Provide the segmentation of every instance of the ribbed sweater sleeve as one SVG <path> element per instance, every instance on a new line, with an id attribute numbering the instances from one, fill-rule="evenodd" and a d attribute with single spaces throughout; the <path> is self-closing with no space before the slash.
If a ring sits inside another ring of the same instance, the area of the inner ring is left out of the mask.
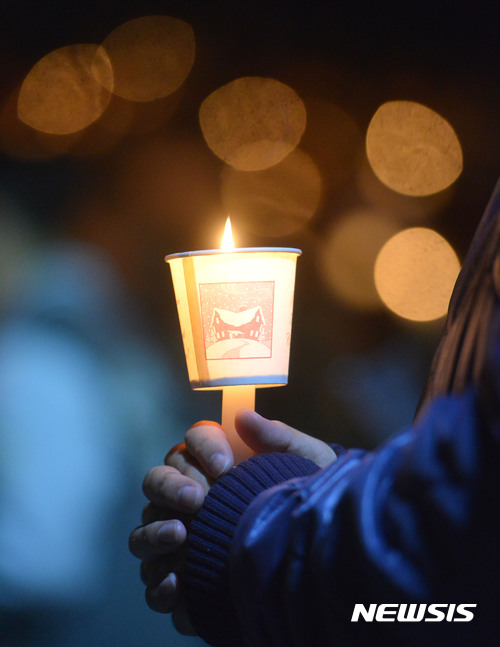
<path id="1" fill-rule="evenodd" d="M 211 645 L 219 647 L 234 647 L 243 644 L 237 617 L 229 592 L 228 561 L 232 539 L 237 525 L 246 508 L 260 492 L 289 479 L 311 475 L 320 469 L 310 460 L 291 454 L 272 453 L 254 456 L 235 467 L 211 488 L 200 511 L 193 522 L 189 534 L 184 578 L 188 612 L 192 623 L 199 635 Z"/>

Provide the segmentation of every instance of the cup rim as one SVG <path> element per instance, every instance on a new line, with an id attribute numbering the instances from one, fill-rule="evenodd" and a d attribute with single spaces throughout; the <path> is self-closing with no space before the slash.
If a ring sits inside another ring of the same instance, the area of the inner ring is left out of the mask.
<path id="1" fill-rule="evenodd" d="M 213 249 L 194 251 L 176 253 L 165 256 L 165 262 L 169 262 L 176 259 L 196 256 L 213 255 L 217 254 L 221 255 L 225 255 L 243 253 L 287 253 L 294 254 L 298 256 L 302 254 L 302 250 L 297 248 L 277 247 L 246 247 L 248 248 L 220 249 Z"/>

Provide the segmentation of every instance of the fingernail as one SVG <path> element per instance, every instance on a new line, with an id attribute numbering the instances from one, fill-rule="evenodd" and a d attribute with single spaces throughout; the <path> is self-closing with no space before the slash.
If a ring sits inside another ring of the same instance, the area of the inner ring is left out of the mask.
<path id="1" fill-rule="evenodd" d="M 163 543 L 169 544 L 173 544 L 177 542 L 178 538 L 179 530 L 177 521 L 168 521 L 159 528 L 158 533 L 158 539 Z"/>
<path id="2" fill-rule="evenodd" d="M 182 487 L 178 495 L 178 501 L 180 505 L 190 511 L 196 509 L 199 498 L 199 493 L 198 489 L 189 485 L 185 485 L 187 486 Z"/>
<path id="3" fill-rule="evenodd" d="M 176 577 L 175 573 L 170 573 L 160 584 L 158 588 L 159 595 L 171 597 L 175 593 L 176 587 Z"/>
<path id="4" fill-rule="evenodd" d="M 211 473 L 214 477 L 218 477 L 225 472 L 228 466 L 229 462 L 229 458 L 221 453 L 215 453 L 210 459 L 209 464 Z"/>

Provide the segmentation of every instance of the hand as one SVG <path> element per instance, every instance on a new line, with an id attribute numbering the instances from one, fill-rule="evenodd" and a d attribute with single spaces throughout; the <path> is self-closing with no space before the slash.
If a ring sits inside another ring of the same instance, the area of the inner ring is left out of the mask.
<path id="1" fill-rule="evenodd" d="M 274 452 L 291 453 L 309 459 L 323 468 L 334 462 L 338 457 L 328 444 L 322 441 L 297 430 L 279 421 L 271 421 L 251 410 L 243 409 L 237 412 L 235 420 L 235 426 L 239 435 L 246 444 L 258 454 Z"/>
<path id="2" fill-rule="evenodd" d="M 226 473 L 233 465 L 233 455 L 223 430 L 217 423 L 203 421 L 190 428 L 186 434 L 185 443 L 176 446 L 165 457 L 165 466 L 154 467 L 146 476 L 143 487 L 145 493 L 151 503 L 146 506 L 143 516 L 143 525 L 133 531 L 130 537 L 130 548 L 133 554 L 143 560 L 141 572 L 146 586 L 146 599 L 151 609 L 165 613 L 173 612 L 174 623 L 181 633 L 193 633 L 182 600 L 182 571 L 184 559 L 183 549 L 191 521 L 203 504 L 205 495 L 216 479 Z M 235 424 L 238 434 L 257 453 L 271 452 L 275 451 L 293 453 L 309 459 L 324 468 L 336 460 L 336 455 L 326 443 L 294 429 L 280 422 L 267 420 L 251 410 L 241 410 L 236 415 Z"/>
<path id="3" fill-rule="evenodd" d="M 146 586 L 146 601 L 153 610 L 164 613 L 173 612 L 173 622 L 181 634 L 195 634 L 188 620 L 181 590 L 181 577 L 184 563 L 185 541 L 192 520 L 203 504 L 206 493 L 217 477 L 229 470 L 233 464 L 232 453 L 222 428 L 216 423 L 202 421 L 189 429 L 185 437 L 185 442 L 174 447 L 166 456 L 164 466 L 153 467 L 144 478 L 143 490 L 150 502 L 144 509 L 142 517 L 143 525 L 135 529 L 130 535 L 129 546 L 132 553 L 141 560 L 141 576 Z"/>

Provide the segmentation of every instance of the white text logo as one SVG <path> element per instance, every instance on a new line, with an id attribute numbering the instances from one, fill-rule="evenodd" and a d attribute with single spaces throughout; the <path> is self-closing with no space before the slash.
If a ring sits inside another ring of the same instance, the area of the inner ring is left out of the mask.
<path id="1" fill-rule="evenodd" d="M 469 622 L 474 618 L 474 613 L 468 609 L 478 606 L 474 604 L 400 604 L 387 603 L 383 604 L 371 604 L 367 607 L 363 604 L 355 604 L 351 620 L 351 622 L 358 622 L 362 620 L 369 622 L 440 622 L 444 621 L 451 622 Z"/>

